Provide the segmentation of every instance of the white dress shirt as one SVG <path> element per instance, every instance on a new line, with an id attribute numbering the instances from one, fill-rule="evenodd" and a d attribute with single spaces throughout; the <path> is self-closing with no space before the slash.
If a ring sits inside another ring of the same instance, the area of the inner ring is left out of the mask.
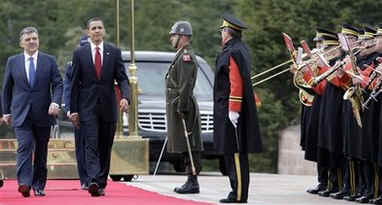
<path id="1" fill-rule="evenodd" d="M 93 64 L 95 65 L 95 61 L 96 47 L 100 47 L 99 48 L 99 50 L 101 57 L 101 65 L 103 65 L 103 55 L 104 45 L 102 41 L 98 46 L 97 46 L 92 42 L 90 40 L 90 43 L 92 55 Z"/>
<path id="2" fill-rule="evenodd" d="M 36 73 L 37 67 L 38 51 L 36 51 L 32 56 L 28 55 L 25 51 L 24 53 L 25 61 L 25 70 L 27 75 L 28 83 L 29 81 L 29 73 L 30 61 L 30 57 L 34 58 L 33 59 L 35 71 Z"/>

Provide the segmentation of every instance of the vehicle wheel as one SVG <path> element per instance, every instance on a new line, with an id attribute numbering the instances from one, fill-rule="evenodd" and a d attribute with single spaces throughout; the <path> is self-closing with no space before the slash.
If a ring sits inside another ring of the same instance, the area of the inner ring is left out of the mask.
<path id="1" fill-rule="evenodd" d="M 110 177 L 112 180 L 113 181 L 120 181 L 123 176 L 121 175 L 110 175 Z"/>
<path id="2" fill-rule="evenodd" d="M 3 180 L 0 180 L 0 189 L 2 187 L 4 183 Z"/>
<path id="3" fill-rule="evenodd" d="M 128 182 L 132 181 L 132 180 L 134 177 L 134 175 L 124 175 L 123 177 L 123 181 Z"/>
<path id="4" fill-rule="evenodd" d="M 219 169 L 223 176 L 227 176 L 228 175 L 227 170 L 225 163 L 224 157 L 220 157 L 219 160 Z"/>
<path id="5" fill-rule="evenodd" d="M 173 166 L 176 172 L 185 172 L 185 165 L 183 161 L 184 160 L 178 160 L 174 162 L 173 161 Z"/>

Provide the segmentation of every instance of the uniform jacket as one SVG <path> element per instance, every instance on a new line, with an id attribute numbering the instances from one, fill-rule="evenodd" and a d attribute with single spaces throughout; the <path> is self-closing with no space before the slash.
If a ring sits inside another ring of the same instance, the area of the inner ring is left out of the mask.
<path id="1" fill-rule="evenodd" d="M 257 116 L 256 105 L 254 99 L 252 87 L 249 74 L 250 70 L 250 58 L 248 48 L 242 43 L 240 39 L 234 38 L 226 43 L 222 51 L 218 56 L 216 60 L 216 66 L 214 86 L 214 141 L 217 151 L 221 153 L 230 154 L 237 152 L 235 140 L 236 141 L 234 128 L 228 117 L 229 108 L 228 107 L 230 91 L 229 66 L 229 58 L 232 56 L 239 68 L 243 83 L 243 87 L 242 106 L 238 123 L 237 131 L 240 143 L 240 152 L 244 153 L 261 152 L 262 148 L 262 144 Z"/>
<path id="2" fill-rule="evenodd" d="M 189 134 L 191 147 L 193 151 L 201 151 L 203 148 L 200 133 L 201 135 L 200 115 L 198 105 L 194 96 L 193 91 L 197 77 L 197 64 L 196 57 L 193 52 L 191 46 L 186 46 L 178 51 L 165 77 L 166 87 L 166 109 L 167 121 L 168 143 L 167 150 L 171 153 L 178 153 L 187 152 L 187 149 L 184 130 L 181 117 L 180 118 L 179 111 L 185 114 L 186 127 Z"/>
<path id="3" fill-rule="evenodd" d="M 80 121 L 88 121 L 96 118 L 96 105 L 101 105 L 100 114 L 105 122 L 115 122 L 117 119 L 117 105 L 114 87 L 114 80 L 116 80 L 120 86 L 123 99 L 124 98 L 129 99 L 129 84 L 121 56 L 121 50 L 105 42 L 104 43 L 103 60 L 100 80 L 97 78 L 95 68 L 92 57 L 90 44 L 79 47 L 78 49 L 74 51 L 72 63 L 73 63 L 73 76 L 71 94 L 70 109 L 71 113 L 79 113 L 80 117 Z"/>
<path id="4" fill-rule="evenodd" d="M 51 126 L 54 122 L 54 118 L 48 114 L 49 107 L 52 102 L 57 103 L 59 106 L 61 104 L 62 90 L 62 80 L 54 57 L 39 51 L 37 59 L 36 76 L 36 80 L 34 86 L 30 87 L 25 69 L 25 58 L 23 53 L 8 58 L 3 84 L 3 113 L 12 115 L 12 127 L 18 127 L 22 125 L 28 115 L 30 116 L 32 121 L 38 126 Z"/>

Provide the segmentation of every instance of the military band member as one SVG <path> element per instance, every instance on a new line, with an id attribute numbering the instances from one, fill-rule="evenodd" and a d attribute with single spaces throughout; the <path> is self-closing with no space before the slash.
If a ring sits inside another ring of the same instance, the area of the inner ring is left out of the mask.
<path id="1" fill-rule="evenodd" d="M 361 151 L 361 155 L 358 157 L 360 162 L 360 180 L 363 184 L 364 189 L 361 197 L 357 198 L 356 201 L 362 203 L 369 203 L 374 197 L 374 193 L 376 190 L 374 185 L 374 181 L 376 178 L 376 168 L 378 144 L 378 135 L 375 133 L 379 126 L 377 123 L 380 112 L 380 100 L 371 102 L 367 109 L 363 109 L 362 118 L 362 135 L 361 140 L 358 146 Z M 362 49 L 360 54 L 357 59 L 357 63 L 361 69 L 360 73 L 363 80 L 361 84 L 365 91 L 364 96 L 365 100 L 371 92 L 373 85 L 368 86 L 368 81 L 379 63 L 377 60 L 379 53 L 375 52 L 366 52 L 371 49 Z M 360 46 L 366 46 L 366 43 L 373 40 L 377 31 L 373 28 L 368 26 L 364 28 L 364 34 L 359 37 L 363 40 Z"/>
<path id="2" fill-rule="evenodd" d="M 226 198 L 220 200 L 220 203 L 247 203 L 249 183 L 249 174 L 248 153 L 260 152 L 262 148 L 260 133 L 257 116 L 255 101 L 249 74 L 251 69 L 250 56 L 248 48 L 241 40 L 242 30 L 247 28 L 241 21 L 230 15 L 223 15 L 223 25 L 220 27 L 223 50 L 217 57 L 216 62 L 216 68 L 214 86 L 214 141 L 218 152 L 224 153 L 227 169 L 232 190 Z"/>
<path id="3" fill-rule="evenodd" d="M 319 161 L 319 154 L 322 154 L 317 145 L 318 141 L 318 137 L 317 135 L 318 131 L 319 113 L 321 100 L 321 96 L 325 89 L 327 84 L 327 80 L 322 80 L 318 85 L 314 87 L 315 96 L 311 108 L 311 112 L 310 117 L 306 123 L 306 127 L 305 146 L 306 146 L 304 159 L 308 160 L 313 161 L 317 163 L 317 176 L 318 184 L 314 187 L 307 190 L 308 193 L 315 194 L 326 189 L 328 182 L 328 167 L 323 163 Z M 324 40 L 323 36 L 326 34 L 326 30 L 317 27 L 316 32 L 316 36 L 313 40 L 316 45 L 316 49 L 324 50 L 324 46 L 323 42 Z M 328 69 L 321 69 L 322 65 L 318 65 L 313 71 L 313 76 L 315 77 L 323 73 L 323 71 Z"/>
<path id="4" fill-rule="evenodd" d="M 330 76 L 328 79 L 328 83 L 324 92 L 321 97 L 318 131 L 318 148 L 320 152 L 318 161 L 329 168 L 328 184 L 327 189 L 318 193 L 321 196 L 327 197 L 332 193 L 338 192 L 341 182 L 342 173 L 338 165 L 341 160 L 342 152 L 341 142 L 342 140 L 341 119 L 342 111 L 342 97 L 344 92 L 339 83 L 339 80 L 335 77 Z M 339 45 L 337 34 L 333 32 L 327 31 L 323 37 L 324 39 L 325 52 Z M 337 60 L 337 56 L 329 61 L 329 65 L 333 66 Z"/>
<path id="5" fill-rule="evenodd" d="M 189 175 L 185 184 L 180 187 L 175 187 L 174 192 L 181 194 L 191 194 L 200 192 L 197 176 L 201 169 L 201 152 L 203 149 L 201 138 L 201 125 L 198 105 L 194 96 L 193 91 L 197 77 L 197 60 L 194 54 L 191 46 L 192 28 L 190 23 L 186 21 L 177 21 L 172 27 L 169 33 L 170 37 L 170 43 L 177 51 L 176 55 L 165 77 L 166 85 L 166 106 L 168 138 L 167 152 L 172 153 L 181 153 L 185 159 L 186 170 Z M 187 129 L 188 138 L 190 146 L 189 148 L 185 136 L 185 129 Z M 191 147 L 192 159 L 188 151 Z M 195 173 L 193 172 L 192 161 L 195 169 Z M 185 121 L 186 127 L 184 129 L 183 121 Z"/>

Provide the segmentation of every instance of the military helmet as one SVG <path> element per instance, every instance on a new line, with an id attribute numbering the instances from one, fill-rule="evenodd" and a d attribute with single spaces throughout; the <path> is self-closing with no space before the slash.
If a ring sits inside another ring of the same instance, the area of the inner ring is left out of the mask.
<path id="1" fill-rule="evenodd" d="M 177 34 L 182 35 L 192 36 L 192 29 L 191 24 L 187 21 L 177 21 L 171 28 L 171 29 L 169 33 L 171 35 Z"/>

